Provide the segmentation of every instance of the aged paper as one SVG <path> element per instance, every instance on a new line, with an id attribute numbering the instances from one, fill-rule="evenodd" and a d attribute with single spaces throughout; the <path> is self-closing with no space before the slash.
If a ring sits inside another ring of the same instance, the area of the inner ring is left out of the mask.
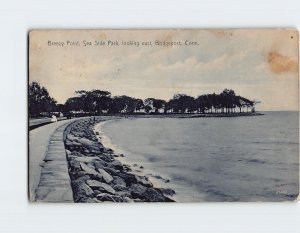
<path id="1" fill-rule="evenodd" d="M 289 201 L 297 199 L 299 192 L 299 143 L 298 80 L 299 76 L 298 33 L 296 29 L 193 29 L 129 30 L 31 30 L 29 36 L 29 201 L 46 202 L 194 202 L 217 201 Z"/>

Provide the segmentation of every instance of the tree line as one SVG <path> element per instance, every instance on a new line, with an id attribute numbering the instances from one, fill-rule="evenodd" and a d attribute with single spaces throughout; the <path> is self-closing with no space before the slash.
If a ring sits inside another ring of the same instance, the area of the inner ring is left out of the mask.
<path id="1" fill-rule="evenodd" d="M 185 94 L 176 94 L 168 101 L 155 98 L 148 98 L 144 100 L 138 98 L 134 98 L 126 95 L 118 96 L 112 96 L 109 91 L 97 90 L 88 91 L 80 90 L 75 92 L 75 96 L 71 97 L 63 104 L 58 104 L 49 94 L 46 88 L 41 86 L 36 82 L 32 82 L 29 86 L 29 113 L 30 117 L 36 117 L 59 111 L 65 115 L 71 114 L 76 115 L 81 115 L 122 114 L 144 114 L 175 113 L 179 114 L 188 113 L 219 113 L 228 114 L 236 112 L 255 111 L 255 105 L 259 101 L 253 101 L 241 96 L 236 95 L 234 91 L 230 89 L 226 89 L 222 92 L 218 94 L 206 94 L 197 96 L 196 98 Z"/>

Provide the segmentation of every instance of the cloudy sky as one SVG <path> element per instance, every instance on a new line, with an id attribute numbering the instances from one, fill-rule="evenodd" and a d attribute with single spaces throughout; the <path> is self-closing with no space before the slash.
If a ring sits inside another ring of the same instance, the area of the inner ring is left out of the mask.
<path id="1" fill-rule="evenodd" d="M 29 37 L 29 80 L 38 82 L 47 88 L 51 96 L 55 98 L 59 103 L 63 103 L 78 90 L 90 90 L 95 89 L 108 90 L 114 95 L 127 95 L 138 98 L 154 97 L 167 100 L 177 93 L 183 93 L 195 96 L 207 93 L 219 93 L 226 88 L 233 89 L 238 94 L 253 100 L 260 100 L 261 104 L 256 107 L 260 110 L 298 110 L 298 33 L 294 30 L 281 29 L 257 30 L 236 29 L 234 30 L 68 30 L 32 31 Z M 180 41 L 183 45 L 165 46 L 157 46 L 153 43 L 157 40 L 163 42 L 176 42 Z M 121 41 L 128 42 L 139 42 L 139 46 L 133 45 L 122 45 Z M 67 45 L 67 41 L 78 41 L 81 46 Z M 119 41 L 119 46 L 108 45 L 107 41 Z M 102 41 L 107 44 L 100 46 L 94 46 L 95 41 Z M 84 46 L 83 41 L 92 42 L 92 46 Z M 185 45 L 185 41 L 193 41 L 196 45 Z M 152 46 L 140 44 L 152 41 Z"/>

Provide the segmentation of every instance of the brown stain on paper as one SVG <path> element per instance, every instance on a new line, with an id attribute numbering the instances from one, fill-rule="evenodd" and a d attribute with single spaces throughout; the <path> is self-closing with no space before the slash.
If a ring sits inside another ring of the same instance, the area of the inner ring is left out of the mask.
<path id="1" fill-rule="evenodd" d="M 207 29 L 207 31 L 211 33 L 215 36 L 219 38 L 227 37 L 229 36 L 233 36 L 234 30 L 230 29 Z"/>
<path id="2" fill-rule="evenodd" d="M 291 57 L 285 56 L 275 50 L 270 52 L 269 52 L 267 56 L 267 63 L 271 71 L 275 73 L 280 74 L 286 72 L 297 72 L 298 70 L 298 64 L 296 59 Z"/>

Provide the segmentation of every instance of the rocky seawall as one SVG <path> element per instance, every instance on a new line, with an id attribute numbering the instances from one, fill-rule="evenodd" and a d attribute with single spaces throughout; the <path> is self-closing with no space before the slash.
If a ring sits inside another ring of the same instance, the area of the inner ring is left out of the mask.
<path id="1" fill-rule="evenodd" d="M 93 126 L 106 119 L 99 117 L 98 118 L 82 119 L 71 123 L 64 132 L 64 143 L 67 156 L 69 173 L 71 180 L 71 184 L 73 192 L 74 202 L 95 203 L 108 202 L 175 202 L 169 197 L 176 193 L 171 189 L 155 188 L 147 176 L 141 176 L 133 173 L 129 165 L 122 164 L 117 158 L 124 155 L 118 155 L 112 150 L 103 146 L 93 131 Z"/>

